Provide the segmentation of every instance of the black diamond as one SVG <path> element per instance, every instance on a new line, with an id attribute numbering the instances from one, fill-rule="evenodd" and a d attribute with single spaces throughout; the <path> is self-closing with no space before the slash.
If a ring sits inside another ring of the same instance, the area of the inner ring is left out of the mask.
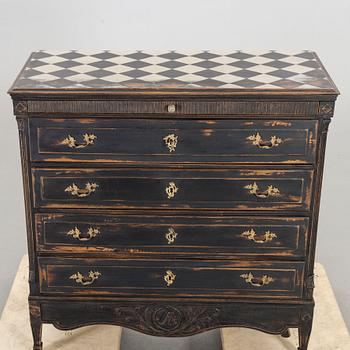
<path id="1" fill-rule="evenodd" d="M 204 68 L 211 68 L 216 67 L 221 65 L 222 64 L 210 61 L 204 61 L 200 62 L 193 65 L 198 66 Z"/>
<path id="2" fill-rule="evenodd" d="M 33 69 L 27 69 L 29 70 L 25 70 L 23 73 L 23 75 L 25 78 L 32 77 L 38 75 L 43 74 L 43 73 L 37 70 Z"/>
<path id="3" fill-rule="evenodd" d="M 256 65 L 256 64 L 242 60 L 241 61 L 237 61 L 232 63 L 229 63 L 228 65 L 237 67 L 247 69 L 245 68 L 249 68 Z"/>
<path id="4" fill-rule="evenodd" d="M 128 72 L 123 72 L 122 74 L 127 76 L 130 77 L 135 78 L 139 78 L 143 76 L 145 76 L 150 74 L 149 72 L 145 72 L 141 70 L 135 69 L 134 70 L 126 71 Z"/>
<path id="5" fill-rule="evenodd" d="M 80 65 L 82 64 L 74 61 L 68 60 L 70 61 L 66 61 L 55 63 L 55 65 L 60 67 L 67 68 L 75 67 L 76 66 Z"/>
<path id="6" fill-rule="evenodd" d="M 217 87 L 223 85 L 223 83 L 213 79 L 205 79 L 207 80 L 202 80 L 198 82 L 194 83 L 196 84 L 204 87 L 208 86 L 206 87 Z"/>
<path id="7" fill-rule="evenodd" d="M 180 54 L 176 52 L 172 51 L 161 55 L 158 56 L 160 57 L 171 60 L 175 60 L 179 58 L 186 57 L 186 55 Z"/>
<path id="8" fill-rule="evenodd" d="M 133 62 L 124 63 L 123 65 L 133 68 L 137 69 L 140 68 L 146 67 L 147 66 L 151 66 L 149 65 L 151 64 L 140 61 L 131 61 Z"/>
<path id="9" fill-rule="evenodd" d="M 38 52 L 34 52 L 32 58 L 33 59 L 37 59 L 51 57 L 52 55 L 43 51 L 36 51 Z"/>
<path id="10" fill-rule="evenodd" d="M 320 66 L 317 61 L 313 60 L 310 60 L 300 63 L 301 66 L 304 66 L 312 68 L 319 68 Z"/>
<path id="11" fill-rule="evenodd" d="M 90 63 L 88 64 L 91 66 L 99 68 L 105 68 L 113 66 L 115 66 L 115 63 L 114 63 L 107 61 L 103 60 L 101 61 Z"/>
<path id="12" fill-rule="evenodd" d="M 299 54 L 295 55 L 296 57 L 308 59 L 314 59 L 315 57 L 314 53 L 312 52 L 304 51 L 306 52 L 303 52 Z"/>
<path id="13" fill-rule="evenodd" d="M 48 63 L 43 62 L 39 60 L 34 60 L 30 62 L 29 65 L 32 68 L 34 68 L 42 66 L 49 64 Z"/>
<path id="14" fill-rule="evenodd" d="M 116 55 L 111 53 L 107 51 L 103 52 L 96 54 L 90 56 L 104 60 L 120 56 L 118 55 Z"/>
<path id="15" fill-rule="evenodd" d="M 194 57 L 202 59 L 209 60 L 213 58 L 219 57 L 222 55 L 214 54 L 206 51 L 195 55 L 192 56 Z"/>
<path id="16" fill-rule="evenodd" d="M 102 69 L 97 69 L 97 70 L 89 72 L 88 71 L 88 75 L 93 77 L 100 78 L 108 76 L 115 74 L 116 73 L 110 72 L 108 72 Z"/>
<path id="17" fill-rule="evenodd" d="M 254 57 L 254 55 L 248 54 L 241 52 L 237 52 L 230 54 L 226 55 L 227 57 L 234 58 L 242 60 L 245 60 L 243 59 Z"/>
<path id="18" fill-rule="evenodd" d="M 251 78 L 251 77 L 259 75 L 260 73 L 247 70 L 242 69 L 242 70 L 235 72 L 233 74 L 240 77 L 245 78 Z"/>
<path id="19" fill-rule="evenodd" d="M 272 61 L 264 64 L 267 66 L 273 67 L 276 68 L 284 68 L 288 66 L 292 66 L 290 65 L 292 64 L 281 61 L 276 60 Z"/>
<path id="20" fill-rule="evenodd" d="M 296 73 L 291 72 L 283 70 L 284 69 L 280 69 L 269 73 L 269 75 L 275 76 L 281 78 L 287 78 L 293 76 L 297 75 L 296 74 Z"/>
<path id="21" fill-rule="evenodd" d="M 244 79 L 233 83 L 239 86 L 241 86 L 247 88 L 252 88 L 263 85 L 261 82 L 259 82 L 252 80 L 248 79 Z"/>
<path id="22" fill-rule="evenodd" d="M 152 57 L 152 55 L 146 54 L 140 51 L 137 51 L 137 52 L 127 55 L 124 56 L 130 58 L 137 60 L 146 59 L 144 58 Z"/>
<path id="23" fill-rule="evenodd" d="M 326 74 L 322 71 L 320 69 L 317 69 L 304 73 L 305 75 L 317 78 L 321 78 L 321 79 L 326 77 Z"/>
<path id="24" fill-rule="evenodd" d="M 177 78 L 177 77 L 185 75 L 186 73 L 178 71 L 174 69 L 169 69 L 169 70 L 159 73 L 160 75 L 171 78 Z"/>
<path id="25" fill-rule="evenodd" d="M 283 54 L 276 52 L 272 51 L 266 54 L 261 55 L 261 57 L 263 57 L 277 60 L 283 58 L 290 56 L 288 55 Z"/>
<path id="26" fill-rule="evenodd" d="M 185 64 L 180 62 L 174 61 L 170 60 L 172 61 L 163 62 L 165 63 L 160 63 L 159 65 L 167 68 L 172 69 L 180 67 L 185 66 Z"/>
<path id="27" fill-rule="evenodd" d="M 81 57 L 84 57 L 85 55 L 72 51 L 67 53 L 57 55 L 57 56 L 68 59 L 73 59 Z"/>
<path id="28" fill-rule="evenodd" d="M 211 78 L 217 76 L 222 75 L 222 73 L 214 70 L 207 69 L 196 73 L 194 74 L 202 77 Z"/>

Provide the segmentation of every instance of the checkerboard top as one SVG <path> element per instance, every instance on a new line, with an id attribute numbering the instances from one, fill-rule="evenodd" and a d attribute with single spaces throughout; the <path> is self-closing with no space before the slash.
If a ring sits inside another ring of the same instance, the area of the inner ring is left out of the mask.
<path id="1" fill-rule="evenodd" d="M 109 50 L 101 51 L 75 50 L 71 51 L 38 51 L 33 53 L 12 87 L 10 93 L 18 91 L 46 90 L 50 91 L 61 90 L 67 91 L 96 90 L 196 90 L 253 91 L 306 91 L 320 93 L 338 94 L 338 90 L 323 67 L 316 54 L 310 51 L 289 52 L 283 51 L 194 51 L 190 52 L 180 51 L 113 51 Z"/>

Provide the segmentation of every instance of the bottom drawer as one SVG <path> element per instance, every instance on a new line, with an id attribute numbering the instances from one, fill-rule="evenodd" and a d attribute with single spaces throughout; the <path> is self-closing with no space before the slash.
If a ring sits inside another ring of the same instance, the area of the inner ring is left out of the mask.
<path id="1" fill-rule="evenodd" d="M 104 294 L 129 295 L 178 296 L 227 296 L 262 296 L 301 297 L 304 268 L 304 262 L 232 261 L 204 261 L 170 260 L 127 260 L 95 259 L 76 259 L 70 258 L 60 259 L 39 257 L 40 277 L 40 288 L 42 293 Z"/>

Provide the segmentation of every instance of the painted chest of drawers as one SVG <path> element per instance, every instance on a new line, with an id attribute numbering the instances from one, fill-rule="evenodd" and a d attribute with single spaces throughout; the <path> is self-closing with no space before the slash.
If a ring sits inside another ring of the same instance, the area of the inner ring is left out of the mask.
<path id="1" fill-rule="evenodd" d="M 55 52 L 39 51 L 33 53 L 10 90 L 19 127 L 30 262 L 30 312 L 35 350 L 42 349 L 41 336 L 42 323 L 50 323 L 63 330 L 99 323 L 114 324 L 158 336 L 187 336 L 218 327 L 243 326 L 273 334 L 289 335 L 289 328 L 298 327 L 300 337 L 300 350 L 306 350 L 311 331 L 313 314 L 313 273 L 320 194 L 327 132 L 338 91 L 314 52 L 213 52 L 73 51 Z"/>

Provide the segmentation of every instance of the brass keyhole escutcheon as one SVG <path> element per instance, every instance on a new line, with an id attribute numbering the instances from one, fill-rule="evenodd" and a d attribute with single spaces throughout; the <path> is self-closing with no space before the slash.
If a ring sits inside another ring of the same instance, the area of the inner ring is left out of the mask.
<path id="1" fill-rule="evenodd" d="M 174 243 L 176 238 L 177 238 L 178 235 L 175 230 L 171 227 L 168 230 L 168 231 L 165 236 L 166 240 L 167 238 L 168 244 L 170 244 Z"/>
<path id="2" fill-rule="evenodd" d="M 167 148 L 169 149 L 170 153 L 175 151 L 178 141 L 178 136 L 177 136 L 174 134 L 170 134 L 166 136 L 163 139 Z"/>
<path id="3" fill-rule="evenodd" d="M 175 282 L 176 276 L 171 270 L 167 270 L 165 276 L 164 274 L 164 279 L 167 284 L 168 287 L 172 285 Z"/>
<path id="4" fill-rule="evenodd" d="M 168 197 L 168 199 L 172 199 L 178 191 L 179 190 L 175 183 L 173 182 L 169 182 L 169 185 L 167 186 L 165 190 Z"/>

